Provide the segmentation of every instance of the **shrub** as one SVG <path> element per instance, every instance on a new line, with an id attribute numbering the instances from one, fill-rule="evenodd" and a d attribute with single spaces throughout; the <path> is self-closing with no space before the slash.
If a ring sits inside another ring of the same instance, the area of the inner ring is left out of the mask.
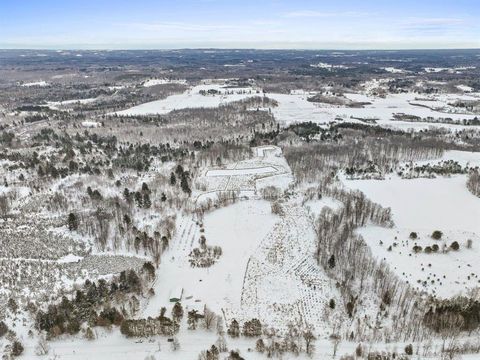
<path id="1" fill-rule="evenodd" d="M 455 251 L 458 251 L 460 247 L 459 243 L 456 241 L 454 241 L 450 246 L 451 249 Z"/>
<path id="2" fill-rule="evenodd" d="M 412 344 L 410 344 L 406 346 L 405 349 L 405 353 L 408 355 L 413 355 L 413 348 Z"/>
<path id="3" fill-rule="evenodd" d="M 355 352 L 357 357 L 362 357 L 363 353 L 363 350 L 361 344 L 357 344 L 359 345 L 357 346 Z"/>
<path id="4" fill-rule="evenodd" d="M 15 340 L 12 345 L 11 354 L 13 357 L 17 357 L 21 355 L 23 353 L 24 349 L 23 345 L 17 340 Z"/>
<path id="5" fill-rule="evenodd" d="M 416 245 L 413 247 L 413 251 L 416 253 L 418 253 L 422 251 L 423 250 L 421 246 Z"/>
<path id="6" fill-rule="evenodd" d="M 432 233 L 431 237 L 436 240 L 440 240 L 442 238 L 443 234 L 441 231 L 437 230 L 436 230 Z"/>
<path id="7" fill-rule="evenodd" d="M 258 339 L 256 343 L 256 348 L 257 352 L 263 353 L 265 350 L 265 344 L 263 340 L 264 339 Z"/>
<path id="8" fill-rule="evenodd" d="M 410 239 L 414 240 L 418 238 L 418 236 L 416 232 L 411 232 L 409 236 L 410 238 Z"/>
<path id="9" fill-rule="evenodd" d="M 329 302 L 329 306 L 331 309 L 335 309 L 336 305 L 335 301 L 332 297 L 332 300 L 331 298 Z"/>
<path id="10" fill-rule="evenodd" d="M 262 326 L 259 320 L 255 318 L 251 320 L 244 323 L 243 328 L 243 335 L 250 337 L 260 336 L 262 333 Z"/>

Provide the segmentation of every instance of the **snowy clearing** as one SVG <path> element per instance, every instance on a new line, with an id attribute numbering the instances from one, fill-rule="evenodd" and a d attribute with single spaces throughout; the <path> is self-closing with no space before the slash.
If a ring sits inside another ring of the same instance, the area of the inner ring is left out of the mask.
<path id="1" fill-rule="evenodd" d="M 216 84 L 198 85 L 181 94 L 171 95 L 165 99 L 154 101 L 136 106 L 126 110 L 116 112 L 117 115 L 124 115 L 129 116 L 155 114 L 166 114 L 172 111 L 187 108 L 207 108 L 216 107 L 231 102 L 240 100 L 257 95 L 258 90 L 254 88 L 230 88 Z"/>
<path id="2" fill-rule="evenodd" d="M 22 87 L 46 87 L 50 85 L 48 82 L 41 80 L 43 81 L 30 82 L 21 84 Z"/>
<path id="3" fill-rule="evenodd" d="M 432 179 L 401 179 L 393 175 L 389 180 L 363 180 L 343 181 L 348 188 L 362 190 L 369 198 L 385 207 L 391 207 L 395 227 L 391 229 L 368 226 L 358 230 L 370 246 L 375 256 L 381 260 L 385 260 L 396 273 L 416 288 L 441 297 L 450 297 L 457 294 L 465 294 L 479 285 L 480 265 L 477 260 L 480 255 L 480 199 L 469 192 L 465 185 L 466 176 L 441 177 Z M 458 159 L 470 160 L 479 158 L 467 153 L 451 152 L 446 154 L 447 159 L 454 155 Z M 441 240 L 433 240 L 430 235 L 437 230 L 443 233 Z M 453 242 L 458 242 L 460 250 L 454 250 L 452 246 Z M 411 233 L 416 233 L 419 238 L 409 238 Z M 470 240 L 473 245 L 468 245 Z"/>

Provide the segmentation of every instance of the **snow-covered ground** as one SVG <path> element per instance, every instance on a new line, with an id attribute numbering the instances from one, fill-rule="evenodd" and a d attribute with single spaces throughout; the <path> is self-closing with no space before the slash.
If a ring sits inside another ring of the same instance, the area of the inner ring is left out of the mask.
<path id="1" fill-rule="evenodd" d="M 324 325 L 329 315 L 328 300 L 340 298 L 335 286 L 315 260 L 316 237 L 313 224 L 313 217 L 297 196 L 281 204 L 282 211 L 276 215 L 272 213 L 271 203 L 264 200 L 256 200 L 257 196 L 207 213 L 203 220 L 184 216 L 180 220 L 176 235 L 159 269 L 155 289 L 155 296 L 149 303 L 143 316 L 156 316 L 161 306 L 171 306 L 169 299 L 171 293 L 180 286 L 184 293 L 182 304 L 188 309 L 202 309 L 205 304 L 217 313 L 222 312 L 228 321 L 234 318 L 242 322 L 257 317 L 265 324 L 285 330 L 289 323 L 311 324 L 319 334 L 325 335 L 328 331 Z M 256 192 L 256 182 L 268 180 L 271 185 L 282 189 L 292 181 L 291 174 L 279 148 L 272 146 L 253 148 L 254 155 L 251 159 L 227 165 L 222 171 L 207 170 L 202 178 L 213 188 L 246 191 L 245 184 L 248 177 L 252 182 L 250 191 Z M 193 248 L 197 247 L 201 235 L 206 236 L 207 246 L 222 246 L 222 254 L 218 262 L 208 268 L 191 267 L 188 256 Z M 324 206 L 339 206 L 336 202 L 324 199 L 322 203 L 312 202 L 314 213 Z M 251 172 L 251 169 L 268 169 L 260 171 Z"/>
<path id="2" fill-rule="evenodd" d="M 341 301 L 341 297 L 334 283 L 317 263 L 314 256 L 317 242 L 312 220 L 309 216 L 306 208 L 299 203 L 297 198 L 293 198 L 282 205 L 283 212 L 279 220 L 268 234 L 262 241 L 249 260 L 243 286 L 241 310 L 233 313 L 238 318 L 248 319 L 254 317 L 259 318 L 263 323 L 281 330 L 285 331 L 289 324 L 300 324 L 313 326 L 317 335 L 324 337 L 331 331 L 327 328 L 328 319 L 341 315 L 329 309 L 328 304 L 329 300 Z"/>
<path id="3" fill-rule="evenodd" d="M 184 79 L 174 79 L 176 80 L 168 79 L 150 79 L 146 81 L 143 84 L 144 87 L 150 87 L 158 85 L 173 84 L 187 84 L 187 81 Z"/>
<path id="4" fill-rule="evenodd" d="M 60 101 L 53 101 L 47 102 L 48 107 L 52 109 L 57 109 L 60 107 L 64 107 L 70 105 L 76 105 L 87 104 L 95 102 L 98 99 L 94 98 L 89 98 L 85 99 L 75 99 Z"/>
<path id="5" fill-rule="evenodd" d="M 82 124 L 83 127 L 91 128 L 95 128 L 101 126 L 101 123 L 94 121 L 83 121 Z"/>
<path id="6" fill-rule="evenodd" d="M 334 199 L 329 197 L 323 197 L 323 198 L 315 200 L 310 200 L 308 201 L 304 204 L 307 209 L 312 213 L 315 219 L 319 216 L 323 208 L 328 207 L 334 210 L 335 210 L 339 209 L 342 205 L 342 203 L 337 200 Z"/>
<path id="7" fill-rule="evenodd" d="M 210 199 L 213 200 L 221 193 L 232 191 L 239 192 L 239 196 L 254 197 L 260 197 L 259 190 L 271 186 L 283 191 L 287 189 L 293 182 L 293 176 L 280 148 L 275 146 L 260 146 L 252 149 L 253 157 L 249 159 L 242 161 L 225 165 L 219 168 L 214 168 L 208 169 L 196 180 L 197 190 L 193 191 L 197 203 L 201 203 Z"/>
<path id="8" fill-rule="evenodd" d="M 157 316 L 161 306 L 171 306 L 169 299 L 170 293 L 178 287 L 183 288 L 184 296 L 182 303 L 185 308 L 198 308 L 202 311 L 204 303 L 214 311 L 220 313 L 222 309 L 233 306 L 238 307 L 241 295 L 243 278 L 247 262 L 256 246 L 270 230 L 277 220 L 277 216 L 272 215 L 269 203 L 261 200 L 239 202 L 206 215 L 204 221 L 205 235 L 208 246 L 222 246 L 222 255 L 217 263 L 209 268 L 195 268 L 190 265 L 188 255 L 193 248 L 199 246 L 198 241 L 201 235 L 199 226 L 190 218 L 182 218 L 175 238 L 158 271 L 155 289 L 155 299 L 149 303 L 144 315 L 149 316 Z"/>
<path id="9" fill-rule="evenodd" d="M 401 69 L 393 67 L 385 67 L 382 69 L 388 72 L 394 74 L 398 74 L 405 73 L 407 72 L 403 69 Z"/>
<path id="10" fill-rule="evenodd" d="M 378 125 L 406 130 L 411 129 L 417 131 L 435 127 L 453 129 L 464 129 L 465 125 L 449 124 L 438 122 L 425 122 L 393 121 L 396 114 L 402 114 L 434 119 L 448 118 L 455 122 L 474 119 L 478 114 L 463 114 L 456 108 L 447 104 L 459 100 L 470 100 L 479 99 L 473 94 L 466 95 L 448 94 L 431 96 L 426 101 L 418 100 L 419 95 L 413 93 L 389 94 L 384 97 L 374 96 L 374 90 L 385 85 L 384 82 L 373 80 L 364 84 L 364 91 L 358 94 L 346 93 L 345 97 L 350 100 L 371 103 L 361 107 L 336 106 L 306 101 L 312 95 L 301 90 L 286 94 L 269 93 L 267 96 L 277 101 L 279 105 L 271 110 L 279 123 L 286 125 L 294 123 L 312 121 L 322 125 L 335 121 L 347 121 L 352 122 L 375 121 Z M 221 83 L 204 81 L 203 84 L 192 87 L 182 94 L 171 95 L 165 99 L 149 102 L 116 113 L 120 115 L 134 115 L 165 114 L 173 110 L 186 108 L 217 107 L 224 104 L 257 95 L 261 90 L 254 87 L 240 88 L 230 88 Z M 168 81 L 163 79 L 158 80 L 154 79 L 147 81 L 144 86 L 152 86 Z M 215 94 L 200 94 L 214 89 Z"/>
<path id="11" fill-rule="evenodd" d="M 375 120 L 378 125 L 406 130 L 411 129 L 417 131 L 434 127 L 458 130 L 471 127 L 460 125 L 438 123 L 394 121 L 394 114 L 401 114 L 417 116 L 423 118 L 449 118 L 454 121 L 471 120 L 479 116 L 472 114 L 460 114 L 435 111 L 430 108 L 412 105 L 419 94 L 408 93 L 404 94 L 389 94 L 384 98 L 360 94 L 344 94 L 351 100 L 372 103 L 361 108 L 334 106 L 328 104 L 314 103 L 307 101 L 309 94 L 268 94 L 267 96 L 278 101 L 278 107 L 271 109 L 277 121 L 287 125 L 298 122 L 312 121 L 322 125 L 336 120 L 341 121 L 362 122 L 358 119 L 369 120 Z M 442 105 L 446 105 L 446 99 L 452 101 L 453 97 L 443 98 Z"/>
<path id="12" fill-rule="evenodd" d="M 203 232 L 196 218 L 188 217 L 181 217 L 175 237 L 159 268 L 155 300 L 149 303 L 145 315 L 152 316 L 158 313 L 160 306 L 168 305 L 170 293 L 179 287 L 184 289 L 184 306 L 202 309 L 204 303 L 216 312 L 227 309 L 239 309 L 244 277 L 248 262 L 254 251 L 279 219 L 277 215 L 272 214 L 270 203 L 264 200 L 252 200 L 240 201 L 207 214 L 203 220 Z M 292 176 L 279 147 L 267 146 L 252 149 L 253 157 L 247 160 L 227 165 L 221 169 L 207 169 L 200 179 L 206 182 L 206 191 L 196 191 L 198 204 L 207 197 L 218 192 L 230 190 L 244 192 L 251 191 L 252 195 L 256 193 L 255 183 L 258 178 L 262 179 L 281 174 Z M 201 235 L 206 236 L 208 246 L 221 246 L 222 256 L 211 268 L 195 268 L 190 266 L 188 254 L 197 246 Z M 256 199 L 260 196 L 251 196 Z"/>
<path id="13" fill-rule="evenodd" d="M 385 180 L 363 180 L 343 181 L 347 187 L 360 190 L 369 198 L 385 207 L 391 207 L 395 227 L 391 229 L 368 226 L 358 230 L 370 246 L 375 256 L 386 261 L 396 273 L 417 288 L 442 297 L 449 297 L 479 286 L 480 264 L 477 260 L 480 255 L 480 199 L 469 192 L 466 186 L 466 175 L 459 175 L 450 177 L 439 177 L 432 179 L 402 179 L 394 175 Z M 448 151 L 442 158 L 433 162 L 444 160 L 456 160 L 463 165 L 476 165 L 479 161 L 478 153 Z M 444 233 L 441 240 L 432 240 L 431 235 L 436 229 Z M 438 250 L 427 254 L 424 248 L 438 245 Z M 449 247 L 455 240 L 461 246 L 457 252 Z M 409 239 L 411 231 L 417 233 L 418 239 Z M 417 253 L 412 249 L 415 245 L 421 247 L 421 251 Z M 469 239 L 473 245 L 468 249 Z"/>
<path id="14" fill-rule="evenodd" d="M 177 109 L 192 108 L 206 108 L 217 107 L 223 104 L 248 98 L 257 95 L 257 89 L 253 88 L 229 88 L 225 86 L 217 84 L 201 84 L 193 87 L 181 94 L 172 95 L 164 99 L 150 102 L 135 106 L 129 109 L 117 112 L 118 115 L 137 115 L 160 114 L 165 114 Z M 201 90 L 207 92 L 211 90 L 218 92 L 214 94 L 200 94 Z"/>
<path id="15" fill-rule="evenodd" d="M 478 262 L 480 255 L 480 237 L 474 233 L 465 231 L 455 231 L 443 230 L 442 240 L 435 240 L 431 238 L 431 230 L 420 230 L 416 228 L 398 228 L 390 229 L 373 226 L 368 226 L 357 231 L 363 237 L 377 258 L 389 264 L 391 269 L 395 271 L 399 277 L 403 279 L 419 291 L 425 291 L 430 294 L 445 298 L 461 294 L 466 295 L 468 291 L 478 287 L 480 283 L 480 266 Z M 439 248 L 438 252 L 427 253 L 423 250 L 428 246 L 432 247 L 435 243 Z M 459 242 L 460 250 L 456 251 L 449 249 L 450 244 L 455 241 Z M 416 253 L 411 249 L 416 245 L 422 247 L 423 251 Z M 408 237 L 413 230 L 417 233 L 418 238 L 414 240 Z M 467 248 L 468 239 L 473 242 L 472 249 Z"/>
<path id="16" fill-rule="evenodd" d="M 149 359 L 156 360 L 197 360 L 200 352 L 210 347 L 218 338 L 214 331 L 197 330 L 191 331 L 184 328 L 176 337 L 180 344 L 180 350 L 172 351 L 171 345 L 165 337 L 154 337 L 143 339 L 127 339 L 116 329 L 109 331 L 96 331 L 97 338 L 93 341 L 75 337 L 60 339 L 49 342 L 50 351 L 48 355 L 40 357 L 34 354 L 35 342 L 25 336 L 26 352 L 21 358 L 27 360 L 50 359 L 73 360 L 88 360 L 92 359 L 113 360 Z M 229 349 L 239 349 L 242 357 L 248 360 L 265 360 L 266 356 L 255 351 L 255 344 L 256 338 L 251 339 L 244 337 L 234 339 L 229 337 L 226 342 Z M 294 359 L 303 360 L 332 358 L 332 343 L 326 339 L 318 339 L 315 344 L 316 350 L 313 356 L 285 354 L 281 358 L 287 360 Z M 402 353 L 405 344 L 390 343 L 392 344 L 363 344 L 365 351 L 372 351 L 376 350 Z M 353 354 L 358 344 L 351 342 L 341 342 L 338 346 L 337 359 L 342 355 Z M 427 356 L 421 359 L 437 360 L 441 357 Z M 430 350 L 439 351 L 441 344 L 437 344 Z M 465 356 L 464 359 L 478 359 L 474 356 Z M 220 359 L 225 359 L 228 354 L 222 353 Z"/>
<path id="17" fill-rule="evenodd" d="M 397 227 L 414 229 L 433 229 L 457 231 L 467 231 L 480 234 L 480 199 L 471 194 L 466 187 L 466 177 L 462 175 L 448 178 L 442 177 L 431 179 L 420 178 L 407 180 L 396 177 L 385 180 L 360 180 L 344 181 L 348 187 L 361 190 L 373 201 L 392 209 L 393 219 Z"/>
<path id="18" fill-rule="evenodd" d="M 472 92 L 474 89 L 472 87 L 464 85 L 458 85 L 457 88 L 462 91 L 467 92 Z"/>
<path id="19" fill-rule="evenodd" d="M 234 176 L 245 175 L 266 174 L 278 172 L 276 168 L 269 166 L 265 166 L 267 167 L 250 168 L 232 169 L 228 169 L 208 170 L 205 176 Z"/>
<path id="20" fill-rule="evenodd" d="M 41 80 L 43 81 L 30 82 L 24 83 L 20 86 L 25 87 L 45 87 L 49 86 L 49 83 L 45 81 Z"/>
<path id="21" fill-rule="evenodd" d="M 463 167 L 480 167 L 480 152 L 474 152 L 451 150 L 447 150 L 449 151 L 445 151 L 441 157 L 437 159 L 427 160 L 416 162 L 416 165 L 421 166 L 421 165 L 432 164 L 430 165 L 436 164 L 447 161 L 455 161 Z"/>

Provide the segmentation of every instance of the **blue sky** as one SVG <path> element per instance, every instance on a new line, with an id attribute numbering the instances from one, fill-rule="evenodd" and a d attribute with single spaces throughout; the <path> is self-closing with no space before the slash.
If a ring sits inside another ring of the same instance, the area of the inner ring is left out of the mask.
<path id="1" fill-rule="evenodd" d="M 150 49 L 196 47 L 252 48 L 377 49 L 419 48 L 480 48 L 480 0 L 319 0 L 315 1 L 303 0 L 147 0 L 0 0 L 0 48 Z"/>

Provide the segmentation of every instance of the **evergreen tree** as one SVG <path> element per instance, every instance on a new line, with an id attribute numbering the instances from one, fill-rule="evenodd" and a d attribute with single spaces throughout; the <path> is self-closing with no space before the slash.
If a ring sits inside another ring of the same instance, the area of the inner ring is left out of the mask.
<path id="1" fill-rule="evenodd" d="M 239 323 L 234 319 L 233 319 L 227 331 L 228 334 L 232 337 L 238 337 L 240 334 L 240 330 Z"/>
<path id="2" fill-rule="evenodd" d="M 138 207 L 142 207 L 143 205 L 143 198 L 141 193 L 137 191 L 134 196 L 135 200 L 136 203 Z"/>
<path id="3" fill-rule="evenodd" d="M 131 201 L 131 194 L 128 188 L 125 188 L 123 194 L 125 201 L 127 201 L 129 204 Z"/>
<path id="4" fill-rule="evenodd" d="M 143 207 L 146 208 L 150 208 L 151 206 L 151 201 L 148 193 L 145 193 L 143 197 Z"/>
<path id="5" fill-rule="evenodd" d="M 174 173 L 172 172 L 170 176 L 170 183 L 173 187 L 176 183 L 176 177 Z M 41 169 L 40 166 L 39 169 Z M 40 176 L 42 176 L 41 174 Z"/>
<path id="6" fill-rule="evenodd" d="M 335 264 L 336 265 L 334 254 L 333 256 L 332 254 L 328 261 L 329 268 L 331 269 L 335 268 Z"/>
<path id="7" fill-rule="evenodd" d="M 148 186 L 144 181 L 142 184 L 142 193 L 150 193 L 150 190 Z"/>
<path id="8" fill-rule="evenodd" d="M 75 214 L 74 213 L 70 213 L 68 216 L 68 227 L 70 231 L 73 231 L 78 229 L 78 220 Z"/>
<path id="9" fill-rule="evenodd" d="M 191 190 L 189 186 L 187 177 L 186 176 L 182 176 L 181 181 L 181 187 L 183 191 L 189 195 L 191 194 Z"/>
<path id="10" fill-rule="evenodd" d="M 176 302 L 172 310 L 172 318 L 175 320 L 179 321 L 183 316 L 183 309 L 180 303 L 178 302 Z"/>

